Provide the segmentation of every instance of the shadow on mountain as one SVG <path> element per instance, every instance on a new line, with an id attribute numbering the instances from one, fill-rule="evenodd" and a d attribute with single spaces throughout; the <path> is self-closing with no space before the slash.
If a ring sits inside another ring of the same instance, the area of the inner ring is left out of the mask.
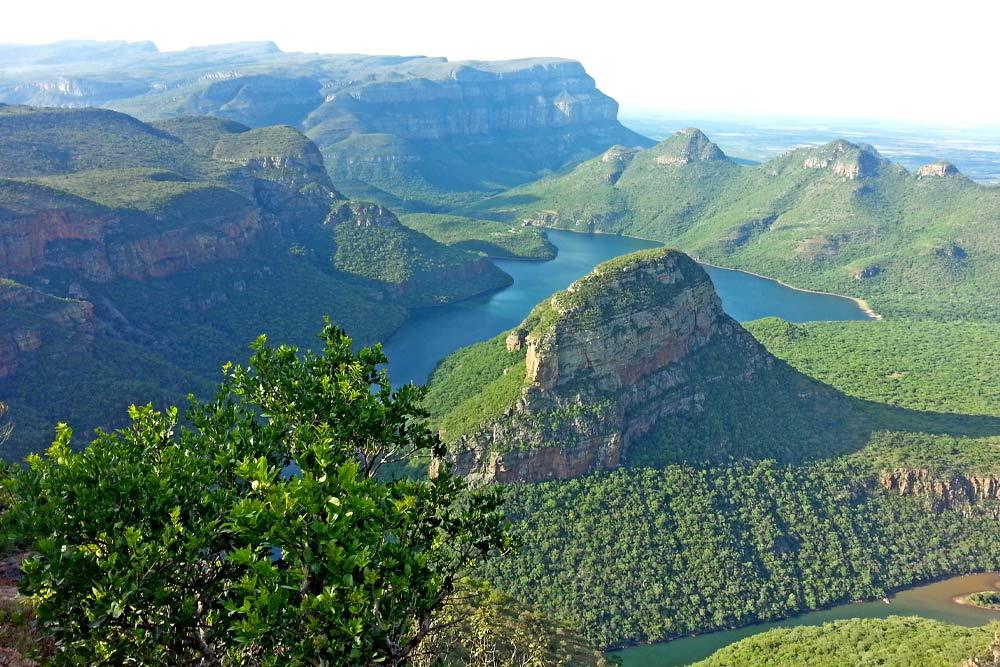
<path id="1" fill-rule="evenodd" d="M 1000 435 L 1000 417 L 980 416 L 913 410 L 848 396 L 799 372 L 781 360 L 775 360 L 774 366 L 749 381 L 709 385 L 703 393 L 702 409 L 662 417 L 651 431 L 633 445 L 627 455 L 626 465 L 658 467 L 675 463 L 717 463 L 766 458 L 793 463 L 835 457 L 859 451 L 866 446 L 877 432 L 890 431 L 972 437 Z"/>

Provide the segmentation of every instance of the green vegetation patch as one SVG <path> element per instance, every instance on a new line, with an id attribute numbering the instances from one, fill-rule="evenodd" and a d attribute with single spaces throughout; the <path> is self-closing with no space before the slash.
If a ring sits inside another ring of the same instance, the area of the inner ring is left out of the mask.
<path id="1" fill-rule="evenodd" d="M 986 647 L 1000 627 L 996 624 L 978 627 L 963 627 L 917 617 L 892 617 L 885 619 L 858 619 L 840 620 L 818 626 L 805 626 L 793 628 L 781 628 L 758 634 L 721 649 L 705 660 L 695 663 L 695 667 L 743 667 L 749 665 L 764 667 L 839 667 L 843 665 L 878 665 L 884 667 L 954 667 Z"/>
<path id="2" fill-rule="evenodd" d="M 107 207 L 138 210 L 158 216 L 171 216 L 185 219 L 192 215 L 202 219 L 230 213 L 234 207 L 243 208 L 248 207 L 248 202 L 235 193 L 211 183 L 200 181 L 191 181 L 173 172 L 147 168 L 81 171 L 69 174 L 36 178 L 33 182 L 69 193 Z M 172 210 L 179 205 L 181 210 Z M 189 201 L 194 194 L 194 202 Z"/>
<path id="3" fill-rule="evenodd" d="M 803 373 L 854 397 L 919 410 L 1000 416 L 1000 324 L 989 322 L 948 322 L 897 320 L 813 323 L 793 325 L 776 318 L 768 318 L 744 325 L 772 353 Z"/>
<path id="4" fill-rule="evenodd" d="M 405 215 L 400 218 L 401 223 L 442 243 L 475 252 L 480 252 L 494 258 L 510 259 L 550 260 L 556 256 L 556 248 L 546 238 L 539 228 L 450 215 L 419 213 Z"/>
<path id="5" fill-rule="evenodd" d="M 333 259 L 334 267 L 340 271 L 394 286 L 403 300 L 412 305 L 429 305 L 440 304 L 509 285 L 513 280 L 498 268 L 479 256 L 438 243 L 425 235 L 400 225 L 378 225 L 366 226 L 345 223 L 336 225 L 334 232 L 336 248 Z M 484 263 L 477 267 L 476 262 Z"/>
<path id="6" fill-rule="evenodd" d="M 660 470 L 628 468 L 571 480 L 508 487 L 508 507 L 524 543 L 518 553 L 483 570 L 487 578 L 519 600 L 583 627 L 585 636 L 603 646 L 669 639 L 697 632 L 742 626 L 850 600 L 881 598 L 894 589 L 956 573 L 992 570 L 1000 566 L 1000 528 L 988 512 L 928 511 L 924 504 L 872 487 L 866 468 L 837 462 L 791 467 L 764 461 L 737 465 L 700 467 L 669 465 Z"/>
<path id="7" fill-rule="evenodd" d="M 424 405 L 431 414 L 433 424 L 448 442 L 473 431 L 484 422 L 497 418 L 519 399 L 525 385 L 525 349 L 508 353 L 505 343 L 506 333 L 494 338 L 462 349 L 444 359 L 433 373 Z"/>
<path id="8" fill-rule="evenodd" d="M 970 603 L 984 608 L 1000 610 L 1000 592 L 996 591 L 984 591 L 971 594 L 965 599 Z"/>
<path id="9" fill-rule="evenodd" d="M 854 455 L 858 460 L 869 464 L 880 470 L 907 469 L 925 470 L 936 477 L 943 478 L 972 475 L 989 475 L 1000 476 L 1000 435 L 980 437 L 958 437 L 920 433 L 905 433 L 890 431 L 875 433 L 866 447 Z"/>

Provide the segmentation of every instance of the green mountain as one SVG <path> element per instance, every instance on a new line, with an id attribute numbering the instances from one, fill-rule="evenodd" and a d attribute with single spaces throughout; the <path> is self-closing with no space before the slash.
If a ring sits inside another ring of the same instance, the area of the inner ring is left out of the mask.
<path id="1" fill-rule="evenodd" d="M 954 573 L 988 570 L 1000 566 L 998 531 L 1000 419 L 992 401 L 997 325 L 895 321 L 793 325 L 774 319 L 751 323 L 749 332 L 724 314 L 706 273 L 677 250 L 655 249 L 613 260 L 541 304 L 510 333 L 459 351 L 442 362 L 432 378 L 426 405 L 451 450 L 450 464 L 473 481 L 509 483 L 508 507 L 525 544 L 518 553 L 485 569 L 484 576 L 517 599 L 581 626 L 589 639 L 604 646 L 669 639 L 694 632 L 736 627 L 850 600 L 880 598 L 895 589 Z"/>
<path id="2" fill-rule="evenodd" d="M 912 173 L 880 156 L 872 147 L 839 140 L 819 147 L 798 149 L 757 166 L 740 166 L 727 157 L 698 130 L 687 129 L 644 151 L 615 148 L 569 171 L 504 193 L 477 205 L 470 214 L 579 230 L 619 233 L 660 240 L 708 262 L 764 274 L 803 287 L 865 298 L 879 314 L 991 320 L 1000 320 L 1000 225 L 1000 188 L 975 184 L 947 163 L 932 163 Z"/>
<path id="3" fill-rule="evenodd" d="M 0 107 L 0 398 L 10 404 L 16 434 L 3 455 L 13 460 L 48 443 L 55 420 L 69 420 L 85 432 L 96 426 L 112 426 L 129 402 L 166 401 L 205 388 L 223 359 L 243 357 L 241 346 L 266 329 L 285 340 L 308 344 L 321 317 L 329 315 L 362 342 L 373 342 L 392 332 L 413 308 L 450 301 L 507 285 L 511 279 L 481 255 L 442 244 L 404 225 L 382 206 L 348 201 L 332 186 L 318 147 L 298 131 L 285 126 L 250 129 L 238 123 L 209 118 L 182 118 L 151 125 L 112 110 Z"/>
<path id="4" fill-rule="evenodd" d="M 231 44 L 160 53 L 151 43 L 67 43 L 33 47 L 0 45 L 0 53 L 8 66 L 0 76 L 0 102 L 54 106 L 104 106 L 147 120 L 208 115 L 254 127 L 283 124 L 300 129 L 322 149 L 332 179 L 345 193 L 400 208 L 419 209 L 468 203 L 595 155 L 615 144 L 646 146 L 651 141 L 623 127 L 617 120 L 618 103 L 602 93 L 579 63 L 555 57 L 495 62 L 449 62 L 444 58 L 284 53 L 272 43 Z"/>

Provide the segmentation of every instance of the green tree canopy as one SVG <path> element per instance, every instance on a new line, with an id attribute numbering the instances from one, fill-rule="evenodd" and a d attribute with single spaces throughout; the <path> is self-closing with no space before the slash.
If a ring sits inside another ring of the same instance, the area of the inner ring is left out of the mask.
<path id="1" fill-rule="evenodd" d="M 36 601 L 39 623 L 58 640 L 58 664 L 229 665 L 404 665 L 411 661 L 415 648 L 435 631 L 440 609 L 464 571 L 512 545 L 499 490 L 472 491 L 448 470 L 429 481 L 388 478 L 383 467 L 416 455 L 441 452 L 439 439 L 425 426 L 421 387 L 406 386 L 394 391 L 380 365 L 387 361 L 378 346 L 353 352 L 350 338 L 328 323 L 322 334 L 324 349 L 319 354 L 257 340 L 248 366 L 225 366 L 225 378 L 213 402 L 192 401 L 182 424 L 176 407 L 160 412 L 150 406 L 130 408 L 131 426 L 112 433 L 101 433 L 78 454 L 71 445 L 71 430 L 63 424 L 46 455 L 29 457 L 29 467 L 14 480 L 16 529 L 33 541 L 36 555 L 26 562 L 22 590 Z"/>

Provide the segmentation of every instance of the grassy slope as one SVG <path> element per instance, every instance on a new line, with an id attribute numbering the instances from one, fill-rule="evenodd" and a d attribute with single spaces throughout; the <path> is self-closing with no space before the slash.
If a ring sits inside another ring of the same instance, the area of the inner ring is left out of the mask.
<path id="1" fill-rule="evenodd" d="M 457 351 L 442 360 L 432 376 L 424 404 L 431 414 L 435 428 L 442 431 L 446 440 L 451 440 L 472 431 L 485 421 L 499 417 L 520 396 L 525 384 L 525 351 L 507 352 L 504 333 L 495 338 L 472 345 Z"/>
<path id="2" fill-rule="evenodd" d="M 887 320 L 872 322 L 833 322 L 792 325 L 775 317 L 746 324 L 750 332 L 774 354 L 798 370 L 853 397 L 918 410 L 1000 416 L 1000 324 L 989 322 L 937 322 L 925 320 Z"/>
<path id="3" fill-rule="evenodd" d="M 839 141 L 814 149 L 800 149 L 756 167 L 741 167 L 725 158 L 695 159 L 685 164 L 669 163 L 689 149 L 692 134 L 675 136 L 626 160 L 624 168 L 598 157 L 566 173 L 512 190 L 475 206 L 469 215 L 516 220 L 527 218 L 560 227 L 625 233 L 660 240 L 714 263 L 770 275 L 801 287 L 837 292 L 868 299 L 883 314 L 1000 320 L 997 286 L 1000 280 L 1000 188 L 979 185 L 959 175 L 918 178 L 867 149 Z M 861 177 L 853 181 L 832 171 L 837 162 L 862 165 Z M 882 272 L 864 280 L 854 279 L 858 271 L 877 265 Z M 805 163 L 821 164 L 826 161 L 826 168 L 807 168 Z"/>
<path id="4" fill-rule="evenodd" d="M 972 628 L 952 625 L 920 618 L 892 617 L 886 619 L 856 619 L 836 621 L 825 625 L 772 630 L 743 640 L 720 650 L 707 659 L 696 663 L 695 667 L 742 667 L 747 664 L 765 667 L 838 667 L 842 665 L 879 665 L 885 667 L 954 667 L 969 657 L 979 653 L 990 643 L 997 628 L 996 624 Z"/>

